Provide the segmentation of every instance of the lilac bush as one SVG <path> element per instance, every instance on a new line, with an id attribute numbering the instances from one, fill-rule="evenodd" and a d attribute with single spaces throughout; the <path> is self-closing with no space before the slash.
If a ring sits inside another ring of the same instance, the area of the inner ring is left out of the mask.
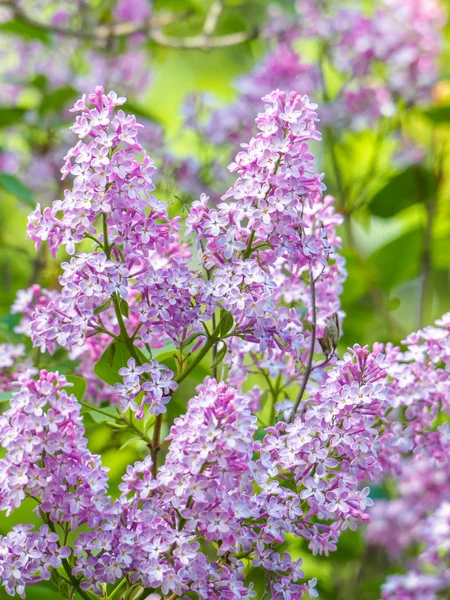
<path id="1" fill-rule="evenodd" d="M 76 102 L 73 132 L 80 139 L 66 155 L 61 174 L 71 182 L 62 199 L 35 210 L 29 217 L 28 235 L 37 245 L 47 244 L 54 258 L 65 252 L 70 256 L 61 263 L 60 290 L 44 291 L 38 285 L 20 294 L 12 310 L 23 315 L 18 328 L 44 357 L 63 348 L 78 362 L 75 378 L 24 364 L 22 348 L 12 349 L 10 360 L 3 360 L 1 376 L 11 379 L 9 408 L 0 416 L 0 438 L 5 454 L 0 461 L 0 508 L 9 513 L 30 498 L 43 527 L 19 525 L 0 540 L 0 576 L 8 594 L 24 597 L 29 586 L 51 577 L 63 597 L 106 598 L 297 600 L 317 597 L 317 577 L 306 577 L 300 560 L 285 550 L 286 539 L 304 540 L 304 552 L 327 556 L 336 549 L 341 532 L 371 521 L 370 485 L 391 474 L 404 479 L 425 460 L 448 474 L 450 365 L 448 313 L 434 326 L 409 336 L 405 352 L 391 345 L 353 346 L 340 358 L 336 353 L 343 317 L 339 299 L 346 272 L 336 228 L 343 220 L 325 194 L 324 175 L 316 171 L 312 149 L 320 140 L 317 107 L 307 96 L 276 90 L 263 97 L 263 109 L 256 118 L 257 132 L 228 166 L 236 180 L 215 206 L 204 193 L 192 204 L 185 219 L 171 216 L 167 205 L 153 196 L 155 166 L 138 139 L 143 126 L 121 108 L 126 99 L 99 87 Z M 387 580 L 382 598 L 437 598 L 447 584 L 446 531 L 449 513 L 443 484 L 434 502 L 417 510 L 418 527 L 427 527 L 426 547 L 409 574 Z M 125 470 L 117 494 L 108 489 L 108 476 L 99 456 L 89 451 L 84 414 L 106 414 L 112 427 L 143 443 L 145 454 Z M 368 534 L 380 544 L 387 534 L 377 525 L 377 508 Z M 202 381 L 192 398 L 187 397 L 187 381 L 196 372 Z M 256 588 L 253 571 L 264 570 L 264 589 Z M 175 419 L 169 410 L 176 400 L 183 405 Z M 421 567 L 431 562 L 436 570 L 431 576 Z"/>

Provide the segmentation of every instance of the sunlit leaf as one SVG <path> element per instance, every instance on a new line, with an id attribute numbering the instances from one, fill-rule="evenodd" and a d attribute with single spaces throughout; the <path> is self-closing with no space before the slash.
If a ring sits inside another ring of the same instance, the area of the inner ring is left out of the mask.
<path id="1" fill-rule="evenodd" d="M 387 290 L 391 289 L 402 282 L 416 277 L 420 271 L 420 262 L 423 244 L 423 229 L 415 229 L 404 234 L 378 249 L 368 257 L 368 262 L 377 274 L 377 278 L 378 282 L 383 289 Z"/>
<path id="2" fill-rule="evenodd" d="M 411 166 L 391 178 L 386 185 L 373 196 L 369 203 L 369 210 L 372 215 L 384 218 L 390 218 L 406 208 L 415 204 L 426 201 L 426 194 L 423 190 L 426 180 L 427 175 L 424 169 L 419 166 Z"/>
<path id="3" fill-rule="evenodd" d="M 86 391 L 87 386 L 86 381 L 83 377 L 72 375 L 67 375 L 66 378 L 69 384 L 74 384 L 68 387 L 68 393 L 75 395 L 78 401 L 82 400 Z"/>

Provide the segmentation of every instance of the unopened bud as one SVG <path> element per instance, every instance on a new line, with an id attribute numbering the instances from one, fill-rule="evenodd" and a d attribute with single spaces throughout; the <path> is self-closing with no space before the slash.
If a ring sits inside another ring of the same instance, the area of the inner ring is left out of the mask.
<path id="1" fill-rule="evenodd" d="M 323 337 L 318 340 L 321 346 L 323 352 L 328 359 L 335 351 L 339 342 L 340 334 L 340 330 L 338 316 L 336 312 L 330 317 L 325 320 L 326 326 L 324 332 Z"/>

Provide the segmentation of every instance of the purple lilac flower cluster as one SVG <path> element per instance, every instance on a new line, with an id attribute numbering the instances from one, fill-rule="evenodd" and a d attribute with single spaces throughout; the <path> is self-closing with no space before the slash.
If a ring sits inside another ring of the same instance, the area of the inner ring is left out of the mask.
<path id="1" fill-rule="evenodd" d="M 368 349 L 355 346 L 327 375 L 327 379 L 304 404 L 302 413 L 289 424 L 280 422 L 273 428 L 268 430 L 268 437 L 263 441 L 261 459 L 266 486 L 274 492 L 273 483 L 269 483 L 269 477 L 277 473 L 280 478 L 292 483 L 300 498 L 298 523 L 291 520 L 290 528 L 299 536 L 305 538 L 314 554 L 334 551 L 340 531 L 348 527 L 355 529 L 357 521 L 367 521 L 369 517 L 366 508 L 373 503 L 368 496 L 369 488 L 359 489 L 360 482 L 377 480 L 383 470 L 377 455 L 380 440 L 376 425 L 378 421 L 383 421 L 390 404 L 386 396 L 386 363 L 384 355 L 380 353 L 371 354 Z M 277 491 L 277 499 L 289 494 L 287 488 Z"/>
<path id="2" fill-rule="evenodd" d="M 208 207 L 206 195 L 194 203 L 187 221 L 189 229 L 197 234 L 199 254 L 206 269 L 214 269 L 205 291 L 214 299 L 222 299 L 223 307 L 232 313 L 241 330 L 253 332 L 244 339 L 258 344 L 261 350 L 269 348 L 288 350 L 296 357 L 304 345 L 300 315 L 281 308 L 283 297 L 280 293 L 280 285 L 286 290 L 292 282 L 292 294 L 298 297 L 305 295 L 305 287 L 300 282 L 304 276 L 320 280 L 321 289 L 328 290 L 323 299 L 329 314 L 337 310 L 339 305 L 336 293 L 339 289 L 339 281 L 343 274 L 342 263 L 337 266 L 334 251 L 339 244 L 334 228 L 341 222 L 330 207 L 331 199 L 322 200 L 323 176 L 315 172 L 313 158 L 308 148 L 308 141 L 318 141 L 322 138 L 316 128 L 317 116 L 314 105 L 307 96 L 301 96 L 293 92 L 289 95 L 276 91 L 262 99 L 266 104 L 264 113 L 260 113 L 256 122 L 259 131 L 236 157 L 228 169 L 239 176 L 233 187 L 229 189 L 216 209 Z"/>
<path id="3" fill-rule="evenodd" d="M 134 358 L 130 358 L 126 367 L 120 368 L 119 373 L 123 379 L 123 384 L 116 384 L 115 388 L 120 400 L 122 411 L 125 412 L 129 409 L 133 410 L 136 414 L 136 418 L 142 418 L 144 414 L 144 409 L 148 405 L 151 414 L 160 414 L 166 411 L 165 405 L 170 401 L 171 393 L 178 388 L 177 383 L 173 381 L 173 372 L 165 366 L 155 360 L 148 363 L 137 365 Z M 139 406 L 136 401 L 138 397 L 143 391 L 143 396 Z"/>
<path id="4" fill-rule="evenodd" d="M 316 173 L 308 142 L 320 140 L 315 109 L 308 97 L 276 91 L 264 97 L 265 109 L 257 118 L 258 131 L 229 167 L 239 177 L 214 209 L 205 195 L 193 204 L 186 221 L 188 232 L 197 234 L 198 267 L 177 235 L 180 220 L 168 218 L 167 207 L 152 196 L 154 166 L 136 138 L 141 125 L 119 108 L 125 100 L 100 88 L 74 105 L 80 113 L 73 128 L 81 140 L 69 151 L 62 175 L 73 177 L 73 189 L 41 212 L 40 207 L 30 216 L 29 235 L 38 245 L 47 241 L 54 255 L 62 245 L 74 256 L 62 265 L 61 292 L 46 292 L 37 287 L 21 293 L 13 309 L 25 315 L 18 329 L 31 335 L 34 345 L 53 352 L 59 344 L 75 355 L 98 356 L 107 343 L 129 356 L 117 369 L 117 418 L 146 442 L 150 455 L 127 468 L 116 501 L 107 496 L 107 476 L 99 458 L 88 450 L 78 400 L 68 393 L 66 377 L 42 369 L 36 382 L 27 374 L 18 375 L 20 387 L 0 421 L 0 440 L 7 454 L 0 462 L 0 508 L 10 512 L 31 496 L 46 527 L 39 532 L 24 527 L 0 539 L 0 575 L 9 593 L 23 594 L 25 585 L 47 578 L 61 566 L 83 598 L 102 594 L 107 584 L 151 592 L 154 597 L 247 600 L 257 595 L 248 571 L 262 567 L 266 573 L 264 594 L 275 600 L 297 600 L 316 597 L 315 578 L 306 581 L 300 562 L 281 549 L 289 534 L 305 540 L 314 555 L 334 551 L 342 531 L 370 521 L 368 482 L 378 482 L 385 473 L 401 473 L 401 466 L 426 461 L 446 465 L 450 438 L 447 423 L 437 426 L 436 419 L 449 408 L 449 315 L 407 339 L 407 350 L 376 345 L 374 351 L 355 345 L 340 361 L 324 340 L 339 334 L 339 293 L 346 274 L 335 229 L 340 222 L 329 196 L 323 197 L 323 175 Z M 169 430 L 164 464 L 158 463 L 166 406 L 177 387 L 210 351 L 226 359 L 227 382 L 207 377 Z M 440 535 L 449 514 L 436 489 L 435 514 L 417 513 L 430 526 L 426 550 L 409 576 L 387 581 L 383 597 L 401 598 L 425 560 L 434 563 L 441 586 L 445 566 Z M 267 379 L 271 416 L 267 424 L 261 420 L 262 390 L 242 391 L 248 375 L 257 371 Z M 165 345 L 172 348 L 173 372 L 154 352 Z M 419 590 L 441 589 L 424 576 Z M 80 242 L 94 244 L 91 252 L 77 252 Z M 73 551 L 65 546 L 69 530 L 74 537 Z M 315 363 L 319 342 L 326 359 Z M 142 430 L 132 420 L 147 417 Z"/>
<path id="5" fill-rule="evenodd" d="M 74 188 L 66 191 L 64 200 L 55 202 L 42 212 L 39 206 L 30 217 L 29 234 L 39 248 L 42 241 L 48 241 L 53 256 L 62 244 L 70 254 L 74 254 L 77 244 L 86 237 L 94 239 L 102 252 L 79 253 L 69 261 L 62 264 L 65 273 L 61 276 L 62 294 L 47 306 L 37 308 L 31 326 L 33 343 L 53 352 L 56 343 L 70 348 L 83 343 L 86 334 L 101 328 L 101 319 L 94 312 L 114 295 L 116 302 L 129 297 L 128 279 L 144 273 L 150 268 L 152 250 L 165 250 L 174 239 L 172 232 L 178 228 L 176 219 L 171 222 L 167 217 L 166 206 L 158 202 L 151 194 L 154 188 L 152 181 L 153 163 L 144 152 L 142 162 L 136 161 L 136 154 L 143 151 L 136 139 L 139 127 L 134 118 L 120 111 L 113 117 L 114 109 L 126 100 L 111 93 L 106 97 L 101 87 L 89 97 L 95 108 L 87 109 L 84 98 L 77 103 L 74 110 L 82 111 L 73 128 L 81 140 L 67 155 L 62 175 L 73 174 Z M 81 141 L 87 135 L 88 143 Z"/>
<path id="6" fill-rule="evenodd" d="M 306 97 L 277 91 L 263 99 L 267 105 L 256 121 L 260 131 L 229 168 L 240 176 L 216 209 L 209 208 L 206 195 L 192 205 L 186 224 L 197 236 L 197 247 L 201 264 L 209 274 L 206 280 L 188 265 L 192 255 L 179 243 L 175 233 L 179 228 L 178 220 L 168 220 L 166 206 L 151 196 L 154 166 L 145 153 L 139 163 L 135 152 L 143 152 L 136 138 L 139 127 L 134 118 L 113 110 L 123 101 L 99 88 L 90 98 L 95 108 L 87 109 L 84 98 L 75 107 L 82 112 L 73 129 L 83 139 L 68 154 L 63 173 L 74 176 L 74 189 L 66 191 L 64 201 L 56 201 L 42 212 L 39 207 L 30 217 L 29 235 L 38 244 L 47 240 L 54 254 L 63 243 L 72 254 L 82 239 L 92 239 L 98 248 L 91 253 L 79 253 L 63 264 L 62 291 L 36 306 L 30 326 L 33 343 L 53 353 L 58 344 L 74 351 L 98 333 L 117 335 L 117 326 L 133 336 L 142 351 L 149 352 L 166 341 L 182 346 L 193 334 L 198 338 L 193 348 L 206 347 L 204 325 L 218 308 L 231 313 L 234 329 L 229 333 L 231 354 L 242 358 L 245 344 L 251 344 L 255 352 L 269 352 L 282 370 L 289 354 L 289 376 L 299 378 L 301 371 L 299 360 L 305 359 L 312 342 L 312 330 L 303 326 L 308 322 L 318 335 L 324 330 L 326 318 L 340 310 L 338 297 L 345 275 L 344 263 L 337 253 L 340 242 L 335 231 L 342 219 L 334 213 L 332 197 L 322 197 L 323 175 L 316 173 L 307 142 L 320 140 L 314 104 Z M 115 389 L 124 396 L 123 405 L 143 416 L 143 405 L 150 404 L 154 412 L 161 413 L 174 385 L 167 378 L 171 371 L 161 370 L 142 356 L 133 365 L 140 370 L 140 378 L 124 373 L 126 380 Z M 286 308 L 292 301 L 300 301 L 306 309 Z M 312 301 L 310 287 L 313 280 L 317 299 Z M 140 409 L 134 399 L 146 395 Z"/>
<path id="7" fill-rule="evenodd" d="M 296 5 L 298 17 L 283 15 L 278 8 L 269 21 L 266 34 L 276 41 L 276 45 L 252 72 L 236 81 L 237 99 L 232 105 L 214 109 L 214 101 L 206 96 L 202 101 L 192 96 L 186 100 L 185 111 L 187 123 L 204 134 L 205 139 L 217 144 L 232 143 L 234 147 L 240 142 L 242 130 L 251 133 L 251 116 L 255 104 L 264 91 L 282 85 L 322 99 L 322 120 L 335 131 L 353 129 L 371 129 L 374 123 L 397 114 L 398 104 L 410 106 L 429 103 L 438 75 L 438 62 L 442 47 L 442 31 L 445 21 L 442 8 L 436 0 L 378 0 L 372 14 L 368 14 L 363 6 L 346 7 L 331 9 L 321 2 L 300 0 Z M 325 72 L 335 72 L 331 89 L 327 89 Z M 304 57 L 311 55 L 310 43 L 317 45 L 313 60 Z M 339 80 L 339 92 L 334 91 Z"/>
<path id="8" fill-rule="evenodd" d="M 412 568 L 407 574 L 390 576 L 382 587 L 382 598 L 389 600 L 435 600 L 445 597 L 450 584 L 450 547 L 449 543 L 450 537 L 450 504 L 446 499 L 429 517 L 423 520 L 419 531 L 423 549 Z"/>
<path id="9" fill-rule="evenodd" d="M 385 548 L 394 559 L 405 556 L 410 566 L 408 574 L 389 577 L 383 588 L 383 598 L 397 600 L 437 599 L 449 585 L 449 572 L 448 535 L 450 524 L 448 506 L 450 467 L 450 431 L 448 419 L 450 412 L 450 314 L 446 313 L 436 323 L 407 336 L 405 352 L 393 347 L 387 347 L 388 374 L 390 379 L 389 392 L 393 408 L 381 438 L 380 458 L 386 473 L 391 472 L 394 476 L 398 496 L 394 499 L 377 502 L 372 510 L 372 520 L 368 529 L 368 540 Z M 418 557 L 410 558 L 411 548 L 424 546 Z"/>
<path id="10" fill-rule="evenodd" d="M 450 432 L 449 423 L 445 420 L 439 424 L 439 419 L 450 413 L 450 313 L 446 313 L 436 322 L 435 326 L 430 326 L 409 335 L 406 339 L 406 351 L 402 352 L 399 348 L 386 347 L 387 359 L 391 364 L 387 371 L 392 380 L 390 384 L 390 395 L 397 416 L 383 434 L 383 444 L 386 449 L 385 459 L 394 471 L 402 453 L 412 452 L 416 459 L 429 458 L 438 461 L 447 461 L 450 453 Z M 404 410 L 404 422 L 400 417 Z"/>
<path id="11" fill-rule="evenodd" d="M 119 399 L 112 386 L 98 378 L 93 372 L 92 367 L 99 359 L 103 352 L 108 339 L 108 335 L 102 334 L 86 338 L 84 345 L 70 349 L 69 357 L 74 363 L 74 371 L 75 375 L 83 377 L 86 383 L 86 396 L 93 404 L 100 404 L 104 403 L 117 404 Z M 31 322 L 36 311 L 56 302 L 59 297 L 59 292 L 55 290 L 46 290 L 35 284 L 28 289 L 19 291 L 10 311 L 21 316 L 20 322 L 14 329 L 17 334 L 22 334 L 27 338 L 31 338 Z M 14 371 L 18 373 L 32 367 L 29 360 L 25 360 L 15 365 Z M 108 329 L 117 330 L 117 324 L 108 320 Z M 11 389 L 11 375 L 9 379 L 5 378 L 5 388 Z M 16 349 L 21 346 L 16 344 Z"/>
<path id="12" fill-rule="evenodd" d="M 0 346 L 0 392 L 9 390 L 21 373 L 25 372 L 34 373 L 32 361 L 27 357 L 24 344 L 1 343 Z"/>
<path id="13" fill-rule="evenodd" d="M 99 457 L 91 454 L 87 446 L 79 405 L 73 395 L 68 395 L 66 388 L 69 384 L 64 376 L 42 370 L 37 381 L 31 379 L 25 374 L 19 379 L 20 389 L 12 394 L 9 409 L 0 416 L 0 435 L 1 443 L 8 453 L 0 462 L 0 507 L 9 514 L 22 503 L 26 496 L 34 497 L 38 502 L 40 511 L 47 513 L 53 522 L 67 522 L 72 528 L 86 522 L 93 526 L 98 520 L 103 507 L 107 476 L 101 465 Z"/>
<path id="14" fill-rule="evenodd" d="M 6 592 L 11 596 L 18 596 L 25 598 L 25 587 L 37 582 L 50 579 L 52 570 L 59 568 L 62 564 L 64 559 L 70 555 L 70 548 L 66 546 L 60 546 L 58 534 L 50 530 L 49 525 L 44 525 L 37 531 L 32 531 L 32 525 L 17 525 L 5 536 L 0 538 L 0 577 L 4 584 Z"/>

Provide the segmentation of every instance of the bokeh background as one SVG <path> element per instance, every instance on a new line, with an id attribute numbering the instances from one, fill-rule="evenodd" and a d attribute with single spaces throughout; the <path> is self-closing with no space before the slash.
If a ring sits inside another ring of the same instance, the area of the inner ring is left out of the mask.
<path id="1" fill-rule="evenodd" d="M 157 197 L 169 203 L 171 214 L 181 214 L 203 191 L 217 200 L 228 188 L 227 166 L 240 142 L 249 138 L 255 116 L 262 106 L 259 97 L 277 87 L 305 93 L 318 103 L 324 141 L 314 149 L 325 182 L 346 222 L 341 228 L 348 275 L 342 294 L 342 309 L 346 314 L 340 348 L 356 343 L 371 344 L 375 341 L 400 343 L 409 332 L 430 323 L 450 308 L 450 67 L 448 3 L 422 0 L 369 0 L 361 2 L 266 0 L 126 0 L 0 1 L 0 342 L 18 342 L 19 336 L 13 331 L 19 317 L 9 312 L 18 291 L 37 282 L 48 288 L 58 287 L 58 268 L 44 248 L 37 254 L 26 236 L 27 215 L 38 202 L 45 206 L 63 194 L 65 185 L 59 174 L 65 152 L 76 139 L 68 128 L 73 116 L 68 110 L 77 97 L 101 84 L 129 98 L 128 108 L 146 125 L 145 142 L 159 169 Z M 337 552 L 330 558 L 305 559 L 306 574 L 320 577 L 320 598 L 339 600 L 375 600 L 386 575 L 402 568 L 381 550 L 367 544 L 361 531 L 344 533 Z M 139 457 L 139 448 L 129 444 L 119 455 L 108 428 L 100 422 L 89 423 L 90 449 L 101 454 L 114 482 L 118 481 L 128 463 Z M 25 504 L 12 518 L 0 521 L 0 533 L 5 533 L 13 522 L 21 522 L 28 508 Z M 37 600 L 53 593 L 51 584 L 38 584 L 28 596 Z M 373 35 L 366 24 L 376 20 L 379 10 L 382 27 Z M 293 541 L 290 549 L 294 557 L 306 555 Z M 378 489 L 373 495 L 386 496 L 390 489 Z"/>

